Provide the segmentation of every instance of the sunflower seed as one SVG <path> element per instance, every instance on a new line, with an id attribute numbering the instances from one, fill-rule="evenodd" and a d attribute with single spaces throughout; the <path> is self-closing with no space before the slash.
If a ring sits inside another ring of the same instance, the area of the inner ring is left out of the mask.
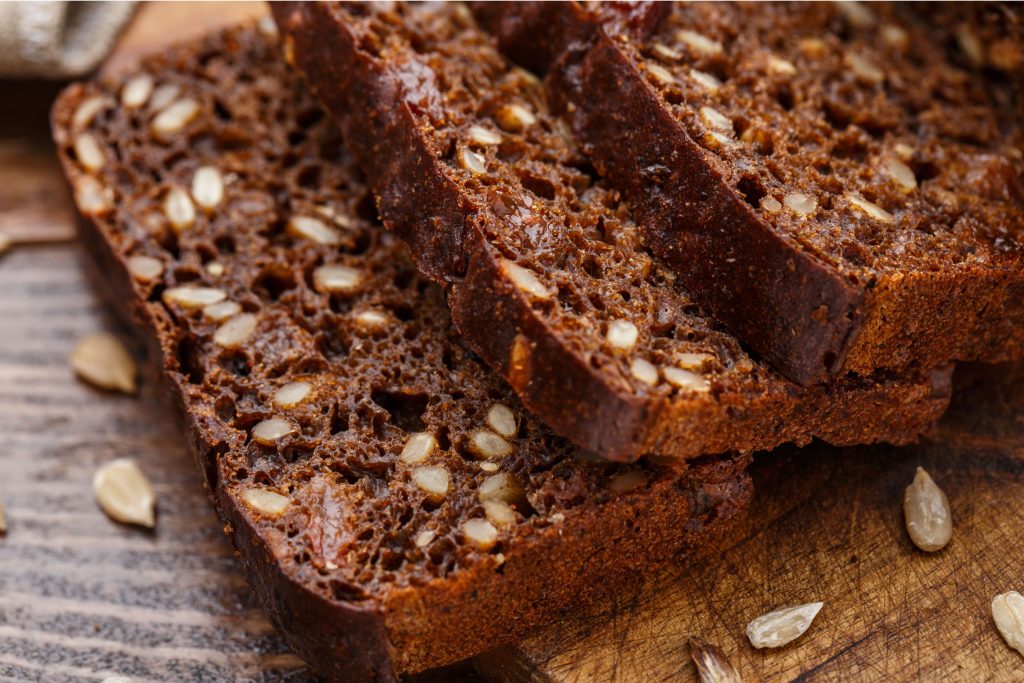
<path id="1" fill-rule="evenodd" d="M 155 492 L 151 484 L 133 460 L 128 458 L 120 458 L 107 463 L 97 470 L 93 478 L 93 489 L 95 497 L 102 510 L 113 520 L 128 524 L 135 524 L 151 528 L 155 525 L 154 511 L 155 503 Z"/>
<path id="2" fill-rule="evenodd" d="M 689 641 L 691 657 L 695 663 L 701 683 L 743 683 L 740 675 L 722 651 L 716 646 L 698 638 L 690 637 Z"/>
<path id="3" fill-rule="evenodd" d="M 1018 591 L 1010 591 L 996 596 L 992 602 L 992 612 L 993 618 L 999 631 L 1009 646 L 1024 655 L 1024 597 Z"/>
<path id="4" fill-rule="evenodd" d="M 70 355 L 70 363 L 77 376 L 96 387 L 112 391 L 120 391 L 127 394 L 134 394 L 137 388 L 136 384 L 137 368 L 134 360 L 119 340 L 109 333 L 97 333 L 86 336 L 80 340 Z"/>
<path id="5" fill-rule="evenodd" d="M 913 482 L 905 490 L 903 505 L 907 530 L 915 545 L 926 552 L 934 552 L 940 550 L 949 543 L 952 533 L 952 521 L 950 507 L 946 496 L 923 468 L 918 467 Z"/>
<path id="6" fill-rule="evenodd" d="M 266 489 L 256 488 L 251 488 L 244 491 L 240 497 L 251 509 L 265 516 L 274 517 L 280 516 L 287 508 L 290 504 L 290 499 L 278 493 Z"/>
<path id="7" fill-rule="evenodd" d="M 823 602 L 816 602 L 776 610 L 763 615 L 751 621 L 746 630 L 748 638 L 755 648 L 775 648 L 784 646 L 795 640 L 805 633 L 822 607 Z"/>
<path id="8" fill-rule="evenodd" d="M 6 535 L 7 531 L 7 524 L 4 509 L 2 504 L 0 504 L 0 536 Z"/>

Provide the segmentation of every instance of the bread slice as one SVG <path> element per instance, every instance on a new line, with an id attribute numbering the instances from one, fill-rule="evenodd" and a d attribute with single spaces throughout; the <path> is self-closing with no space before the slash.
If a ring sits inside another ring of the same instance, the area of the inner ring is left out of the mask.
<path id="1" fill-rule="evenodd" d="M 682 457 L 732 450 L 768 449 L 787 441 L 805 443 L 816 436 L 835 444 L 911 440 L 942 412 L 948 398 L 948 371 L 905 378 L 881 376 L 807 388 L 797 387 L 757 361 L 694 304 L 687 289 L 640 242 L 640 230 L 617 194 L 599 182 L 560 121 L 549 114 L 540 84 L 529 74 L 507 63 L 461 5 L 288 4 L 275 2 L 273 9 L 286 34 L 286 53 L 305 71 L 336 118 L 377 194 L 384 222 L 410 243 L 420 271 L 449 286 L 454 323 L 475 351 L 508 380 L 528 408 L 557 432 L 608 459 L 633 460 L 645 453 Z"/>
<path id="2" fill-rule="evenodd" d="M 393 680 L 396 675 L 459 660 L 510 640 L 698 545 L 706 545 L 730 530 L 751 495 L 743 455 L 672 464 L 649 459 L 627 466 L 594 461 L 531 418 L 500 378 L 488 372 L 453 332 L 441 290 L 418 276 L 404 244 L 377 225 L 372 200 L 336 129 L 280 58 L 274 40 L 252 29 L 237 29 L 183 45 L 148 60 L 127 82 L 72 85 L 52 110 L 54 137 L 83 222 L 83 240 L 106 274 L 114 302 L 134 316 L 179 405 L 192 447 L 260 604 L 298 653 L 333 680 Z"/>
<path id="3" fill-rule="evenodd" d="M 843 374 L 935 366 L 956 360 L 1002 361 L 1024 355 L 1024 274 L 1021 233 L 1024 228 L 1024 157 L 1019 122 L 999 121 L 999 105 L 977 76 L 950 63 L 940 34 L 897 7 L 854 3 L 674 3 L 645 8 L 644 21 L 615 15 L 626 3 L 608 3 L 595 12 L 589 5 L 516 3 L 479 7 L 484 23 L 499 33 L 499 43 L 520 58 L 532 48 L 534 32 L 543 32 L 545 49 L 526 59 L 555 63 L 550 84 L 570 105 L 570 121 L 596 167 L 632 200 L 652 251 L 666 260 L 694 296 L 746 344 L 790 378 L 805 385 Z"/>

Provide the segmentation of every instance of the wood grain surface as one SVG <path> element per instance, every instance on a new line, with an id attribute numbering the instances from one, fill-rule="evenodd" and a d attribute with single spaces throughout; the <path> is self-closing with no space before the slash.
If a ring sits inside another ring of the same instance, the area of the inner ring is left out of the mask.
<path id="1" fill-rule="evenodd" d="M 988 604 L 995 593 L 1024 587 L 1024 381 L 1019 370 L 962 372 L 956 405 L 929 442 L 914 448 L 785 450 L 758 458 L 755 469 L 758 499 L 741 541 L 721 556 L 675 566 L 516 646 L 505 647 L 478 658 L 476 667 L 495 681 L 696 681 L 685 643 L 691 633 L 718 643 L 737 664 L 747 681 L 1024 681 L 1024 658 L 1004 645 L 992 624 Z M 0 261 L 0 491 L 11 529 L 0 541 L 0 681 L 95 681 L 120 673 L 137 681 L 311 681 L 311 674 L 287 649 L 256 608 L 155 379 L 145 375 L 137 398 L 100 393 L 75 380 L 65 360 L 78 337 L 105 328 L 125 336 L 90 286 L 89 264 L 73 239 L 73 218 L 47 136 L 46 109 L 57 88 L 49 83 L 0 83 L 8 108 L 0 108 L 0 230 L 19 242 Z M 263 10 L 255 3 L 233 5 L 172 3 L 143 7 L 108 70 L 123 71 L 143 49 Z M 153 481 L 159 494 L 157 530 L 149 532 L 113 524 L 96 507 L 89 482 L 97 466 L 119 455 L 135 457 Z M 950 496 L 956 524 L 952 545 L 932 557 L 912 548 L 903 527 L 900 498 L 918 463 L 926 467 Z M 806 637 L 779 651 L 754 651 L 743 636 L 747 621 L 768 609 L 820 599 L 826 605 Z M 469 664 L 429 675 L 429 681 L 472 680 Z"/>
<path id="2" fill-rule="evenodd" d="M 1024 588 L 1024 373 L 1015 368 L 976 369 L 962 373 L 955 405 L 928 442 L 913 448 L 808 449 L 801 452 L 783 451 L 759 456 L 755 471 L 756 493 L 746 537 L 716 561 L 670 568 L 638 590 L 591 609 L 526 642 L 482 656 L 477 666 L 486 676 L 505 681 L 696 681 L 685 643 L 690 634 L 720 645 L 748 681 L 1024 681 L 1024 657 L 1007 647 L 994 627 L 989 606 L 995 594 Z M 918 465 L 925 467 L 949 496 L 955 524 L 953 541 L 943 551 L 930 555 L 914 549 L 904 528 L 901 505 L 903 491 Z M 826 604 L 806 636 L 781 650 L 755 650 L 744 637 L 747 622 L 772 609 L 820 600 Z"/>

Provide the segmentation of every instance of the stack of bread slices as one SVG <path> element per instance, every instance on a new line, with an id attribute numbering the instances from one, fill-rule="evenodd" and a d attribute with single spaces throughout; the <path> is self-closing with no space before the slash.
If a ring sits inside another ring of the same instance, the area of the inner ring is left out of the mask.
<path id="1" fill-rule="evenodd" d="M 749 455 L 788 443 L 910 443 L 926 433 L 948 404 L 954 362 L 1011 360 L 1024 354 L 1022 137 L 1006 111 L 1019 106 L 1014 90 L 934 37 L 947 29 L 889 6 L 512 3 L 498 5 L 278 3 L 273 18 L 202 38 L 146 59 L 123 81 L 74 84 L 52 111 L 54 134 L 92 256 L 103 265 L 112 303 L 134 320 L 181 411 L 199 465 L 262 607 L 300 655 L 333 680 L 383 680 L 459 660 L 513 640 L 683 554 L 710 551 L 728 541 L 750 500 Z"/>

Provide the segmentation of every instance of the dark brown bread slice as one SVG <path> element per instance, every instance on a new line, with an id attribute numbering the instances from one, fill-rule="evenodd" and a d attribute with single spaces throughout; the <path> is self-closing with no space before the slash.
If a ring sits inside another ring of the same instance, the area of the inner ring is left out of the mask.
<path id="1" fill-rule="evenodd" d="M 646 22 L 609 21 L 579 4 L 479 6 L 481 17 L 511 54 L 521 56 L 532 46 L 532 33 L 546 28 L 543 57 L 560 54 L 549 85 L 572 104 L 570 120 L 597 168 L 630 196 L 653 251 L 672 265 L 700 304 L 705 305 L 737 336 L 791 378 L 806 385 L 841 373 L 934 366 L 958 359 L 1004 360 L 1024 354 L 1024 271 L 1021 252 L 1024 206 L 1020 125 L 1000 125 L 999 106 L 975 76 L 951 64 L 935 31 L 892 6 L 849 3 L 672 3 L 649 10 Z M 606 16 L 622 5 L 613 2 L 602 10 Z"/>
<path id="2" fill-rule="evenodd" d="M 274 10 L 287 35 L 287 53 L 309 76 L 343 128 L 350 146 L 375 187 L 384 221 L 410 243 L 420 271 L 448 285 L 454 322 L 476 352 L 508 379 L 528 408 L 557 432 L 609 459 L 632 460 L 647 452 L 686 457 L 729 450 L 767 449 L 787 441 L 804 443 L 816 436 L 836 444 L 910 440 L 941 412 L 949 394 L 945 370 L 927 378 L 853 378 L 831 385 L 801 389 L 752 359 L 734 339 L 698 309 L 673 274 L 645 250 L 626 206 L 594 177 L 561 123 L 549 115 L 539 82 L 505 61 L 460 5 L 396 5 L 390 10 L 375 5 L 274 4 Z"/>
<path id="3" fill-rule="evenodd" d="M 261 606 L 300 655 L 334 680 L 393 680 L 396 674 L 441 665 L 507 642 L 664 562 L 729 531 L 751 494 L 742 455 L 671 464 L 646 459 L 631 466 L 594 462 L 531 418 L 500 378 L 488 372 L 453 332 L 441 290 L 418 277 L 403 243 L 375 224 L 372 199 L 346 153 L 338 131 L 280 59 L 273 41 L 254 30 L 230 30 L 150 58 L 126 85 L 94 83 L 69 87 L 53 108 L 54 138 L 84 221 L 83 238 L 105 273 L 115 302 L 135 317 L 179 404 L 195 454 Z M 412 464 L 412 434 L 432 434 L 434 451 Z M 237 303 L 237 312 L 185 305 L 186 295 L 214 306 Z M 276 440 L 271 419 L 287 420 Z"/>

